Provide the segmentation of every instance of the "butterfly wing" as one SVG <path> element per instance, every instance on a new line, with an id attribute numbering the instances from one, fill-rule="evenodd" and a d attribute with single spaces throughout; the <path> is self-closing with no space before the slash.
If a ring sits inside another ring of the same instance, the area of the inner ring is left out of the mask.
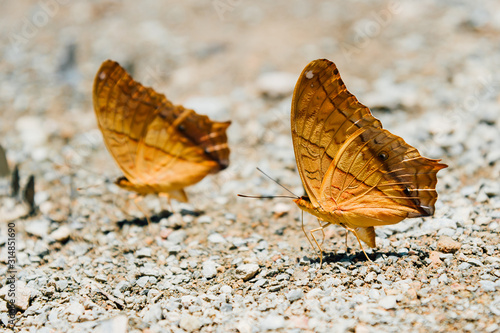
<path id="1" fill-rule="evenodd" d="M 437 181 L 436 172 L 447 166 L 435 160 L 422 157 L 416 149 L 408 144 L 401 138 L 382 128 L 380 121 L 373 117 L 369 109 L 360 103 L 346 88 L 335 65 L 327 60 L 317 60 L 310 63 L 303 71 L 295 89 L 292 110 L 292 129 L 296 157 L 302 179 L 312 203 L 326 211 L 335 212 L 339 221 L 353 228 L 370 228 L 377 225 L 396 223 L 407 217 L 429 216 L 433 214 L 437 193 L 435 189 Z"/>
<path id="2" fill-rule="evenodd" d="M 127 182 L 124 182 L 128 188 L 141 192 L 159 193 L 180 190 L 184 187 L 195 183 L 211 172 L 216 172 L 227 167 L 229 152 L 226 131 L 231 122 L 213 122 L 207 117 L 179 106 L 175 106 L 162 94 L 157 93 L 152 89 L 137 82 L 116 62 L 108 60 L 101 65 L 94 82 L 94 109 L 106 146 L 125 175 Z"/>
<path id="3" fill-rule="evenodd" d="M 349 93 L 344 85 L 334 64 L 326 60 L 317 60 L 308 64 L 301 74 L 295 87 L 292 103 L 291 120 L 293 145 L 299 173 L 309 198 L 315 207 L 320 207 L 319 201 L 321 196 L 321 187 L 324 177 L 341 146 L 354 131 L 361 126 L 370 126 L 381 129 L 381 123 L 371 115 L 370 110 L 357 101 L 356 97 Z"/>

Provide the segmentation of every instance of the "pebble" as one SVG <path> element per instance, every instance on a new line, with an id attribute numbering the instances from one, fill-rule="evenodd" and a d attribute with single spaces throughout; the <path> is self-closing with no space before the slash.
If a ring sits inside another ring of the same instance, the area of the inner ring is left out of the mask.
<path id="1" fill-rule="evenodd" d="M 197 223 L 204 224 L 208 224 L 212 223 L 213 219 L 209 216 L 207 215 L 203 215 L 199 217 L 197 221 L 199 222 Z"/>
<path id="2" fill-rule="evenodd" d="M 61 269 L 65 269 L 66 267 L 66 261 L 65 257 L 61 256 L 62 257 L 59 257 L 51 263 L 50 262 L 50 267 L 52 268 Z"/>
<path id="3" fill-rule="evenodd" d="M 283 203 L 278 203 L 276 204 L 275 204 L 272 210 L 273 213 L 278 217 L 280 217 L 286 214 L 290 211 L 291 207 L 290 205 Z"/>
<path id="4" fill-rule="evenodd" d="M 260 329 L 263 331 L 278 330 L 284 327 L 285 323 L 285 319 L 281 316 L 272 314 L 264 318 L 260 323 Z"/>
<path id="5" fill-rule="evenodd" d="M 438 281 L 444 284 L 448 284 L 449 282 L 449 280 L 446 274 L 442 274 L 438 279 Z"/>
<path id="6" fill-rule="evenodd" d="M 454 253 L 460 249 L 461 245 L 461 243 L 453 240 L 451 237 L 447 236 L 441 236 L 437 244 L 437 250 L 444 253 Z"/>
<path id="7" fill-rule="evenodd" d="M 37 116 L 23 116 L 18 118 L 15 124 L 15 128 L 19 133 L 20 137 L 26 146 L 31 147 L 38 147 L 44 145 L 47 141 L 49 134 L 46 130 L 47 129 L 42 118 Z"/>
<path id="8" fill-rule="evenodd" d="M 226 239 L 221 235 L 218 233 L 213 233 L 208 236 L 208 241 L 212 243 L 226 243 Z"/>
<path id="9" fill-rule="evenodd" d="M 233 289 L 229 286 L 228 285 L 225 285 L 221 286 L 219 290 L 221 294 L 228 294 L 228 295 L 233 293 Z"/>
<path id="10" fill-rule="evenodd" d="M 483 266 L 482 262 L 478 259 L 474 258 L 469 258 L 467 261 L 467 263 L 477 266 Z"/>
<path id="11" fill-rule="evenodd" d="M 60 292 L 66 289 L 68 285 L 68 280 L 64 279 L 65 280 L 59 280 L 55 282 L 56 286 L 56 290 Z"/>
<path id="12" fill-rule="evenodd" d="M 181 328 L 189 332 L 192 332 L 198 330 L 202 327 L 202 323 L 199 318 L 193 315 L 183 314 L 180 319 L 179 324 L 180 328 Z"/>
<path id="13" fill-rule="evenodd" d="M 149 277 L 147 276 L 143 276 L 136 280 L 136 283 L 139 287 L 144 288 L 147 284 L 149 281 Z"/>
<path id="14" fill-rule="evenodd" d="M 84 313 L 85 311 L 85 307 L 80 303 L 76 301 L 74 301 L 70 303 L 65 310 L 65 313 L 68 313 L 75 316 L 76 318 L 77 319 L 81 317 Z"/>
<path id="15" fill-rule="evenodd" d="M 304 296 L 304 293 L 302 289 L 295 289 L 290 291 L 286 294 L 286 298 L 291 302 L 293 302 L 300 299 Z"/>
<path id="16" fill-rule="evenodd" d="M 397 299 L 396 296 L 385 296 L 379 300 L 378 305 L 382 307 L 387 310 L 396 308 L 397 303 Z"/>
<path id="17" fill-rule="evenodd" d="M 50 221 L 47 220 L 43 218 L 39 219 L 37 219 L 26 223 L 25 230 L 28 233 L 39 237 L 42 238 L 48 235 L 49 225 L 50 227 Z"/>
<path id="18" fill-rule="evenodd" d="M 239 266 L 238 266 L 236 270 L 236 275 L 244 281 L 247 281 L 254 277 L 259 271 L 260 269 L 259 265 L 255 264 L 244 264 Z"/>
<path id="19" fill-rule="evenodd" d="M 162 306 L 159 304 L 152 304 L 149 309 L 143 316 L 144 321 L 148 323 L 153 323 L 157 322 L 162 319 Z"/>
<path id="20" fill-rule="evenodd" d="M 24 311 L 28 308 L 30 299 L 33 292 L 31 288 L 26 285 L 26 282 L 22 281 L 17 281 L 16 286 L 15 293 L 16 291 L 16 296 L 14 300 L 14 305 Z M 7 299 L 8 292 L 11 284 L 7 284 L 2 288 L 0 290 L 0 298 Z"/>
<path id="21" fill-rule="evenodd" d="M 179 244 L 183 242 L 187 238 L 187 234 L 185 230 L 181 229 L 177 230 L 175 230 L 170 233 L 167 238 L 168 241 L 174 244 Z"/>
<path id="22" fill-rule="evenodd" d="M 189 108 L 194 110 L 200 114 L 206 115 L 212 119 L 222 121 L 227 120 L 229 116 L 229 111 L 230 105 L 228 99 L 224 97 L 200 96 L 195 96 L 187 99 L 184 103 L 184 108 Z"/>
<path id="23" fill-rule="evenodd" d="M 71 230 L 68 226 L 64 225 L 53 231 L 50 235 L 51 238 L 58 242 L 64 242 L 68 240 L 71 234 Z"/>
<path id="24" fill-rule="evenodd" d="M 94 332 L 99 333 L 106 333 L 110 332 L 117 333 L 127 333 L 128 329 L 128 319 L 126 315 L 119 315 L 110 319 L 100 321 L 97 326 L 93 329 Z"/>
<path id="25" fill-rule="evenodd" d="M 151 248 L 147 247 L 139 249 L 136 251 L 136 255 L 138 258 L 151 257 L 152 252 Z"/>
<path id="26" fill-rule="evenodd" d="M 496 286 L 494 282 L 489 280 L 480 280 L 479 283 L 482 289 L 487 292 L 493 292 L 496 290 Z"/>
<path id="27" fill-rule="evenodd" d="M 285 72 L 268 72 L 260 75 L 257 80 L 256 84 L 259 90 L 264 94 L 273 98 L 289 95 L 293 92 L 294 87 L 297 80 L 297 75 Z"/>
<path id="28" fill-rule="evenodd" d="M 206 260 L 208 261 L 204 261 L 202 267 L 202 274 L 205 278 L 210 279 L 216 276 L 217 274 L 217 267 L 216 263 L 210 260 Z"/>

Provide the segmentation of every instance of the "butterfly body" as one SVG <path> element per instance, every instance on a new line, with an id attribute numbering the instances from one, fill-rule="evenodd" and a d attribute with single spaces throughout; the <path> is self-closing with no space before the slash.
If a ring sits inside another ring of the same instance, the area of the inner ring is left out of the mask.
<path id="1" fill-rule="evenodd" d="M 107 59 L 101 66 L 94 80 L 93 102 L 98 124 L 102 132 L 106 146 L 125 176 L 117 179 L 115 183 L 122 188 L 136 192 L 141 195 L 152 194 L 163 194 L 181 201 L 188 201 L 183 189 L 198 182 L 207 175 L 225 169 L 229 163 L 229 153 L 226 131 L 231 122 L 217 122 L 179 105 L 173 105 L 165 96 L 137 82 L 116 62 Z"/>
<path id="2" fill-rule="evenodd" d="M 425 158 L 413 147 L 397 136 L 382 128 L 380 121 L 373 116 L 368 108 L 359 102 L 346 88 L 334 63 L 324 59 L 311 61 L 303 71 L 296 85 L 292 102 L 291 125 L 293 144 L 298 168 L 307 196 L 295 200 L 296 204 L 303 210 L 314 215 L 327 224 L 320 224 L 321 228 L 329 224 L 338 224 L 352 232 L 371 247 L 375 246 L 374 226 L 394 224 L 408 217 L 431 216 L 434 212 L 434 204 L 437 199 L 436 185 L 437 181 L 436 173 L 447 166 L 434 159 Z"/>

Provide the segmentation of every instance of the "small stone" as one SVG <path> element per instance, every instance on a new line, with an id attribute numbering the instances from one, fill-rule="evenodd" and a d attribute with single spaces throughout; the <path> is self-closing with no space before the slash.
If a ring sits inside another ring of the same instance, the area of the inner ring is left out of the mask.
<path id="1" fill-rule="evenodd" d="M 185 230 L 181 229 L 177 230 L 175 230 L 171 232 L 169 236 L 167 238 L 168 241 L 173 243 L 174 244 L 179 244 L 183 242 L 187 238 L 187 234 Z"/>
<path id="2" fill-rule="evenodd" d="M 364 282 L 369 283 L 370 283 L 376 279 L 377 278 L 377 274 L 375 272 L 371 272 L 367 274 L 364 280 Z"/>
<path id="3" fill-rule="evenodd" d="M 374 289 L 370 289 L 368 293 L 368 297 L 369 297 L 374 300 L 376 300 L 380 298 L 380 292 L 378 290 Z"/>
<path id="4" fill-rule="evenodd" d="M 262 287 L 266 285 L 268 282 L 268 280 L 266 279 L 259 279 L 255 282 L 254 287 L 257 288 Z"/>
<path id="5" fill-rule="evenodd" d="M 277 203 L 273 208 L 272 210 L 274 214 L 278 217 L 280 217 L 285 215 L 290 211 L 291 207 L 290 205 L 283 203 Z"/>
<path id="6" fill-rule="evenodd" d="M 126 333 L 127 331 L 128 324 L 128 320 L 127 316 L 123 315 L 120 315 L 113 318 L 107 320 L 101 321 L 100 322 L 97 327 L 95 327 L 93 331 L 99 333 L 106 333 L 110 332 L 117 333 Z"/>
<path id="7" fill-rule="evenodd" d="M 150 308 L 143 316 L 143 320 L 148 323 L 155 323 L 162 319 L 162 308 L 160 304 L 152 304 Z"/>
<path id="8" fill-rule="evenodd" d="M 272 315 L 269 315 L 261 321 L 260 326 L 261 330 L 266 331 L 273 330 L 277 330 L 283 328 L 285 324 L 285 321 L 283 317 L 278 315 L 270 314 Z"/>
<path id="9" fill-rule="evenodd" d="M 333 278 L 332 281 L 331 280 L 333 286 L 336 287 L 340 286 L 342 284 L 342 280 L 338 278 Z"/>
<path id="10" fill-rule="evenodd" d="M 211 217 L 206 215 L 203 215 L 199 217 L 197 221 L 199 222 L 197 223 L 204 224 L 209 224 L 213 222 L 211 221 L 213 221 Z"/>
<path id="11" fill-rule="evenodd" d="M 286 298 L 291 302 L 293 302 L 300 299 L 304 296 L 302 289 L 295 289 L 290 291 L 286 294 Z"/>
<path id="12" fill-rule="evenodd" d="M 149 281 L 149 277 L 147 276 L 143 276 L 136 280 L 136 283 L 139 287 L 144 288 Z"/>
<path id="13" fill-rule="evenodd" d="M 226 97 L 210 96 L 193 96 L 188 99 L 183 103 L 186 108 L 192 109 L 201 114 L 204 114 L 208 116 L 212 119 L 220 120 L 225 119 L 229 116 L 230 105 L 229 101 Z"/>
<path id="14" fill-rule="evenodd" d="M 461 243 L 454 240 L 451 237 L 447 236 L 441 236 L 437 244 L 437 250 L 444 253 L 454 253 L 460 249 L 461 245 Z"/>
<path id="15" fill-rule="evenodd" d="M 496 289 L 495 283 L 493 281 L 485 280 L 480 280 L 479 283 L 480 284 L 482 289 L 487 292 L 494 292 Z"/>
<path id="16" fill-rule="evenodd" d="M 167 239 L 169 235 L 173 232 L 173 229 L 171 228 L 164 228 L 160 230 L 160 237 L 163 239 Z"/>
<path id="17" fill-rule="evenodd" d="M 392 296 L 392 295 L 390 296 L 386 296 L 379 300 L 378 305 L 382 307 L 387 310 L 396 308 L 397 303 L 397 299 L 396 296 Z"/>
<path id="18" fill-rule="evenodd" d="M 25 231 L 30 234 L 33 235 L 37 236 L 41 238 L 47 236 L 49 228 L 50 223 L 51 222 L 47 220 L 42 218 L 43 219 L 38 219 L 30 222 L 26 224 Z"/>
<path id="19" fill-rule="evenodd" d="M 260 75 L 257 80 L 257 86 L 260 91 L 264 94 L 273 98 L 284 96 L 288 95 L 292 93 L 296 82 L 296 75 L 290 73 L 284 72 L 269 72 Z"/>
<path id="20" fill-rule="evenodd" d="M 85 308 L 83 305 L 76 301 L 75 301 L 71 303 L 70 304 L 65 310 L 65 313 L 68 313 L 73 315 L 77 318 L 81 317 L 84 313 L 85 312 Z"/>
<path id="21" fill-rule="evenodd" d="M 61 280 L 59 280 L 55 282 L 56 286 L 56 290 L 59 291 L 59 292 L 65 290 L 68 285 L 68 281 L 65 279 Z"/>
<path id="22" fill-rule="evenodd" d="M 364 283 L 364 281 L 360 279 L 357 279 L 353 281 L 353 284 L 357 287 L 361 287 Z"/>
<path id="23" fill-rule="evenodd" d="M 449 280 L 446 274 L 442 274 L 438 279 L 438 281 L 444 284 L 446 284 L 450 281 Z"/>
<path id="24" fill-rule="evenodd" d="M 202 270 L 202 274 L 205 278 L 210 279 L 216 276 L 217 272 L 217 268 L 216 263 L 210 260 L 206 260 L 208 261 L 203 262 Z"/>
<path id="25" fill-rule="evenodd" d="M 483 266 L 482 262 L 479 260 L 475 258 L 470 258 L 466 261 L 470 264 L 477 266 Z"/>
<path id="26" fill-rule="evenodd" d="M 68 226 L 64 225 L 63 225 L 51 233 L 50 236 L 52 238 L 56 241 L 59 242 L 64 242 L 69 239 L 71 233 L 71 229 Z"/>
<path id="27" fill-rule="evenodd" d="M 489 308 L 492 313 L 498 316 L 500 316 L 500 299 L 499 297 L 495 297 L 495 300 L 490 304 Z"/>
<path id="28" fill-rule="evenodd" d="M 107 282 L 107 278 L 108 278 L 106 274 L 98 274 L 95 276 L 95 280 L 99 282 Z"/>
<path id="29" fill-rule="evenodd" d="M 259 265 L 255 264 L 244 264 L 239 266 L 238 266 L 236 270 L 236 274 L 237 276 L 245 281 L 249 280 L 255 276 L 259 271 L 260 269 Z"/>
<path id="30" fill-rule="evenodd" d="M 202 324 L 199 318 L 195 316 L 186 314 L 183 314 L 180 319 L 179 324 L 180 328 L 181 328 L 189 332 L 192 332 L 197 330 L 201 328 Z"/>
<path id="31" fill-rule="evenodd" d="M 489 333 L 498 332 L 500 331 L 500 326 L 497 324 L 492 324 L 487 327 L 486 326 L 485 332 Z"/>
<path id="32" fill-rule="evenodd" d="M 15 292 L 14 305 L 24 311 L 28 308 L 32 292 L 32 289 L 28 287 L 24 281 L 16 281 Z M 4 299 L 8 299 L 7 295 L 11 284 L 7 284 L 2 288 L 0 290 L 0 297 Z"/>
<path id="33" fill-rule="evenodd" d="M 174 254 L 178 253 L 182 251 L 182 247 L 179 245 L 173 245 L 168 248 L 169 254 Z"/>
<path id="34" fill-rule="evenodd" d="M 208 241 L 212 243 L 225 243 L 226 241 L 226 240 L 223 236 L 218 233 L 213 233 L 208 236 Z"/>
<path id="35" fill-rule="evenodd" d="M 221 294 L 231 294 L 233 293 L 233 289 L 229 286 L 228 285 L 224 285 L 222 286 L 221 286 L 219 290 Z"/>
<path id="36" fill-rule="evenodd" d="M 145 247 L 146 248 L 142 248 L 136 251 L 136 253 L 135 253 L 138 258 L 148 257 L 152 257 L 151 256 L 152 251 L 151 248 Z"/>
<path id="37" fill-rule="evenodd" d="M 31 147 L 39 147 L 44 145 L 49 137 L 48 128 L 44 123 L 43 118 L 36 116 L 23 116 L 18 118 L 15 124 L 15 127 L 20 134 L 19 137 L 23 141 L 26 146 Z"/>
<path id="38" fill-rule="evenodd" d="M 60 257 L 59 257 L 55 260 L 49 265 L 51 268 L 62 269 L 66 268 L 66 261 L 64 257 L 62 256 Z"/>

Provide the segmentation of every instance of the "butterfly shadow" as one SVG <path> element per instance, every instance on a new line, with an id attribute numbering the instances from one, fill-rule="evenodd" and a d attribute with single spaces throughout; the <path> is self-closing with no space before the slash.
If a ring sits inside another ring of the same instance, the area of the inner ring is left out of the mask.
<path id="1" fill-rule="evenodd" d="M 120 229 L 127 225 L 146 226 L 148 225 L 148 221 L 146 217 L 138 218 L 140 217 L 133 217 L 131 218 L 118 221 L 116 222 Z M 149 218 L 152 223 L 158 223 L 164 218 L 168 218 L 174 214 L 168 210 L 163 210 L 158 213 L 150 216 Z M 188 215 L 192 216 L 197 217 L 203 214 L 203 211 L 196 211 L 185 209 L 181 209 L 179 213 L 183 216 L 187 216 Z"/>
<path id="2" fill-rule="evenodd" d="M 345 253 L 323 252 L 323 264 L 328 263 L 345 263 L 354 264 L 360 262 L 369 262 L 363 251 L 357 251 L 354 253 Z M 396 252 L 394 251 L 388 251 L 384 252 L 380 251 L 374 252 L 372 253 L 368 253 L 370 260 L 374 262 L 381 256 L 386 258 L 395 257 L 398 259 L 408 257 L 414 254 Z M 420 258 L 419 262 L 424 259 L 429 257 L 429 251 L 419 250 L 415 254 Z M 312 257 L 305 256 L 304 260 L 310 261 L 312 263 L 320 263 L 320 258 L 316 256 Z"/>

